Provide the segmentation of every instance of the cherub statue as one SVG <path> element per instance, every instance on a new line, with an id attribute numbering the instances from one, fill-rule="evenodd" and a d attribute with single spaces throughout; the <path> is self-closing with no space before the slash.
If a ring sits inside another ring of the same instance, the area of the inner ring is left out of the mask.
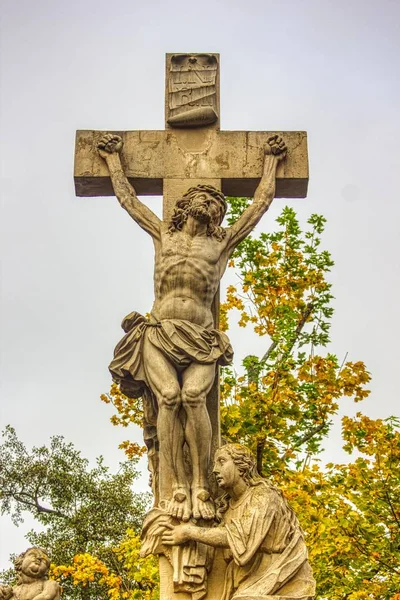
<path id="1" fill-rule="evenodd" d="M 33 547 L 18 556 L 15 561 L 15 568 L 18 576 L 16 585 L 12 587 L 10 586 L 0 585 L 0 600 L 59 600 L 60 596 L 60 585 L 56 581 L 48 579 L 48 573 L 50 565 L 50 561 L 46 553 L 41 548 Z"/>

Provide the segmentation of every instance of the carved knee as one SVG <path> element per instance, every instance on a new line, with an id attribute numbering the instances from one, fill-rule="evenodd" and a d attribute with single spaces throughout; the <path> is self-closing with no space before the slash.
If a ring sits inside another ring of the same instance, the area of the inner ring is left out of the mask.
<path id="1" fill-rule="evenodd" d="M 164 388 L 158 398 L 160 408 L 161 407 L 172 409 L 178 408 L 180 406 L 181 402 L 180 390 L 178 386 L 174 387 Z"/>
<path id="2" fill-rule="evenodd" d="M 206 395 L 200 392 L 194 387 L 190 386 L 182 389 L 182 400 L 183 406 L 191 407 L 192 408 L 204 405 L 206 404 Z"/>

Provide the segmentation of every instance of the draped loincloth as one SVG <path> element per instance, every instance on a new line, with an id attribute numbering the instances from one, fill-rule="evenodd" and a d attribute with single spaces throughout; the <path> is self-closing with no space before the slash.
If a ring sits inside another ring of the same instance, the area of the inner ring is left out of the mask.
<path id="1" fill-rule="evenodd" d="M 137 312 L 131 312 L 121 324 L 126 334 L 115 348 L 114 358 L 110 364 L 109 369 L 114 381 L 119 384 L 122 392 L 129 397 L 137 398 L 152 390 L 147 379 L 143 359 L 143 344 L 145 339 L 150 341 L 176 367 L 187 367 L 190 363 L 227 365 L 232 362 L 233 350 L 227 335 L 216 329 L 209 330 L 186 320 L 174 319 L 167 319 L 159 321 L 148 320 Z"/>
<path id="2" fill-rule="evenodd" d="M 155 498 L 155 506 L 146 517 L 142 533 L 143 539 L 142 551 L 143 555 L 162 553 L 166 555 L 173 567 L 174 591 L 190 593 L 192 600 L 201 600 L 207 593 L 207 574 L 211 567 L 213 552 L 213 548 L 194 542 L 169 549 L 160 546 L 159 518 L 164 519 L 168 514 L 159 506 L 158 475 L 157 402 L 148 380 L 143 358 L 143 343 L 148 341 L 156 348 L 178 369 L 184 368 L 194 363 L 201 364 L 227 365 L 231 363 L 233 356 L 233 350 L 228 337 L 224 333 L 214 329 L 209 330 L 186 320 L 168 319 L 157 321 L 152 317 L 148 320 L 137 312 L 132 312 L 123 320 L 122 327 L 126 334 L 115 348 L 114 357 L 109 367 L 114 381 L 119 384 L 121 391 L 130 398 L 143 397 L 144 429 L 144 440 L 148 448 L 149 468 L 152 474 L 152 486 Z"/>

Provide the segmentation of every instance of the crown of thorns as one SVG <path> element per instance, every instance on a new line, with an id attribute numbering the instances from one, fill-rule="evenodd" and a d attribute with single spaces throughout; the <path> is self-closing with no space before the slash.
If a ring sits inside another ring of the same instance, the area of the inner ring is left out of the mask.
<path id="1" fill-rule="evenodd" d="M 207 193 L 215 199 L 219 201 L 223 208 L 223 215 L 225 215 L 227 208 L 227 203 L 224 194 L 213 186 L 206 184 L 199 184 L 199 185 L 189 188 L 182 198 L 192 199 L 196 194 L 203 192 Z"/>

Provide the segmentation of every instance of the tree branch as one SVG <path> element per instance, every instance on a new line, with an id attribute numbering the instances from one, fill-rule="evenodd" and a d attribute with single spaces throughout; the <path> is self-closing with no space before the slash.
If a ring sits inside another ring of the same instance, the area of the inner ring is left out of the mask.
<path id="1" fill-rule="evenodd" d="M 308 303 L 304 312 L 297 326 L 292 340 L 290 345 L 285 354 L 288 355 L 291 351 L 299 336 L 303 328 L 314 308 L 314 303 Z M 275 349 L 279 343 L 275 340 L 270 346 L 266 352 L 261 359 L 261 363 L 266 362 L 271 354 Z"/>
<path id="2" fill-rule="evenodd" d="M 281 460 L 285 460 L 286 455 L 290 454 L 295 448 L 297 448 L 319 433 L 324 427 L 325 426 L 325 422 L 324 422 L 320 424 L 319 425 L 312 428 L 307 432 L 292 446 L 284 452 L 281 458 Z"/>
<path id="3" fill-rule="evenodd" d="M 295 443 L 294 448 L 295 448 L 302 445 L 310 439 L 316 435 L 324 428 L 325 424 L 325 422 L 324 422 L 320 424 L 319 425 L 312 428 L 307 432 Z"/>
<path id="4" fill-rule="evenodd" d="M 294 336 L 292 341 L 291 344 L 286 352 L 286 355 L 291 353 L 290 352 L 292 351 L 293 347 L 297 340 L 303 328 L 312 312 L 314 308 L 314 304 L 310 302 L 307 305 L 302 317 L 299 322 L 296 328 Z"/>
<path id="5" fill-rule="evenodd" d="M 264 440 L 257 443 L 256 452 L 256 458 L 257 470 L 260 476 L 263 476 L 263 454 L 265 446 L 265 440 Z"/>
<path id="6" fill-rule="evenodd" d="M 279 342 L 275 341 L 270 346 L 261 359 L 260 363 L 265 363 L 268 359 L 271 354 L 275 349 L 277 347 L 278 343 Z"/>
<path id="7" fill-rule="evenodd" d="M 52 514 L 66 519 L 70 518 L 62 512 L 49 508 L 47 508 L 41 505 L 36 497 L 32 497 L 29 493 L 21 491 L 17 493 L 8 493 L 7 495 L 11 497 L 11 498 L 25 506 L 30 507 L 36 509 L 38 513 L 43 513 Z"/>
<path id="8" fill-rule="evenodd" d="M 384 493 L 387 500 L 393 517 L 397 525 L 400 526 L 400 522 L 395 511 L 389 494 L 386 488 L 384 492 Z"/>

